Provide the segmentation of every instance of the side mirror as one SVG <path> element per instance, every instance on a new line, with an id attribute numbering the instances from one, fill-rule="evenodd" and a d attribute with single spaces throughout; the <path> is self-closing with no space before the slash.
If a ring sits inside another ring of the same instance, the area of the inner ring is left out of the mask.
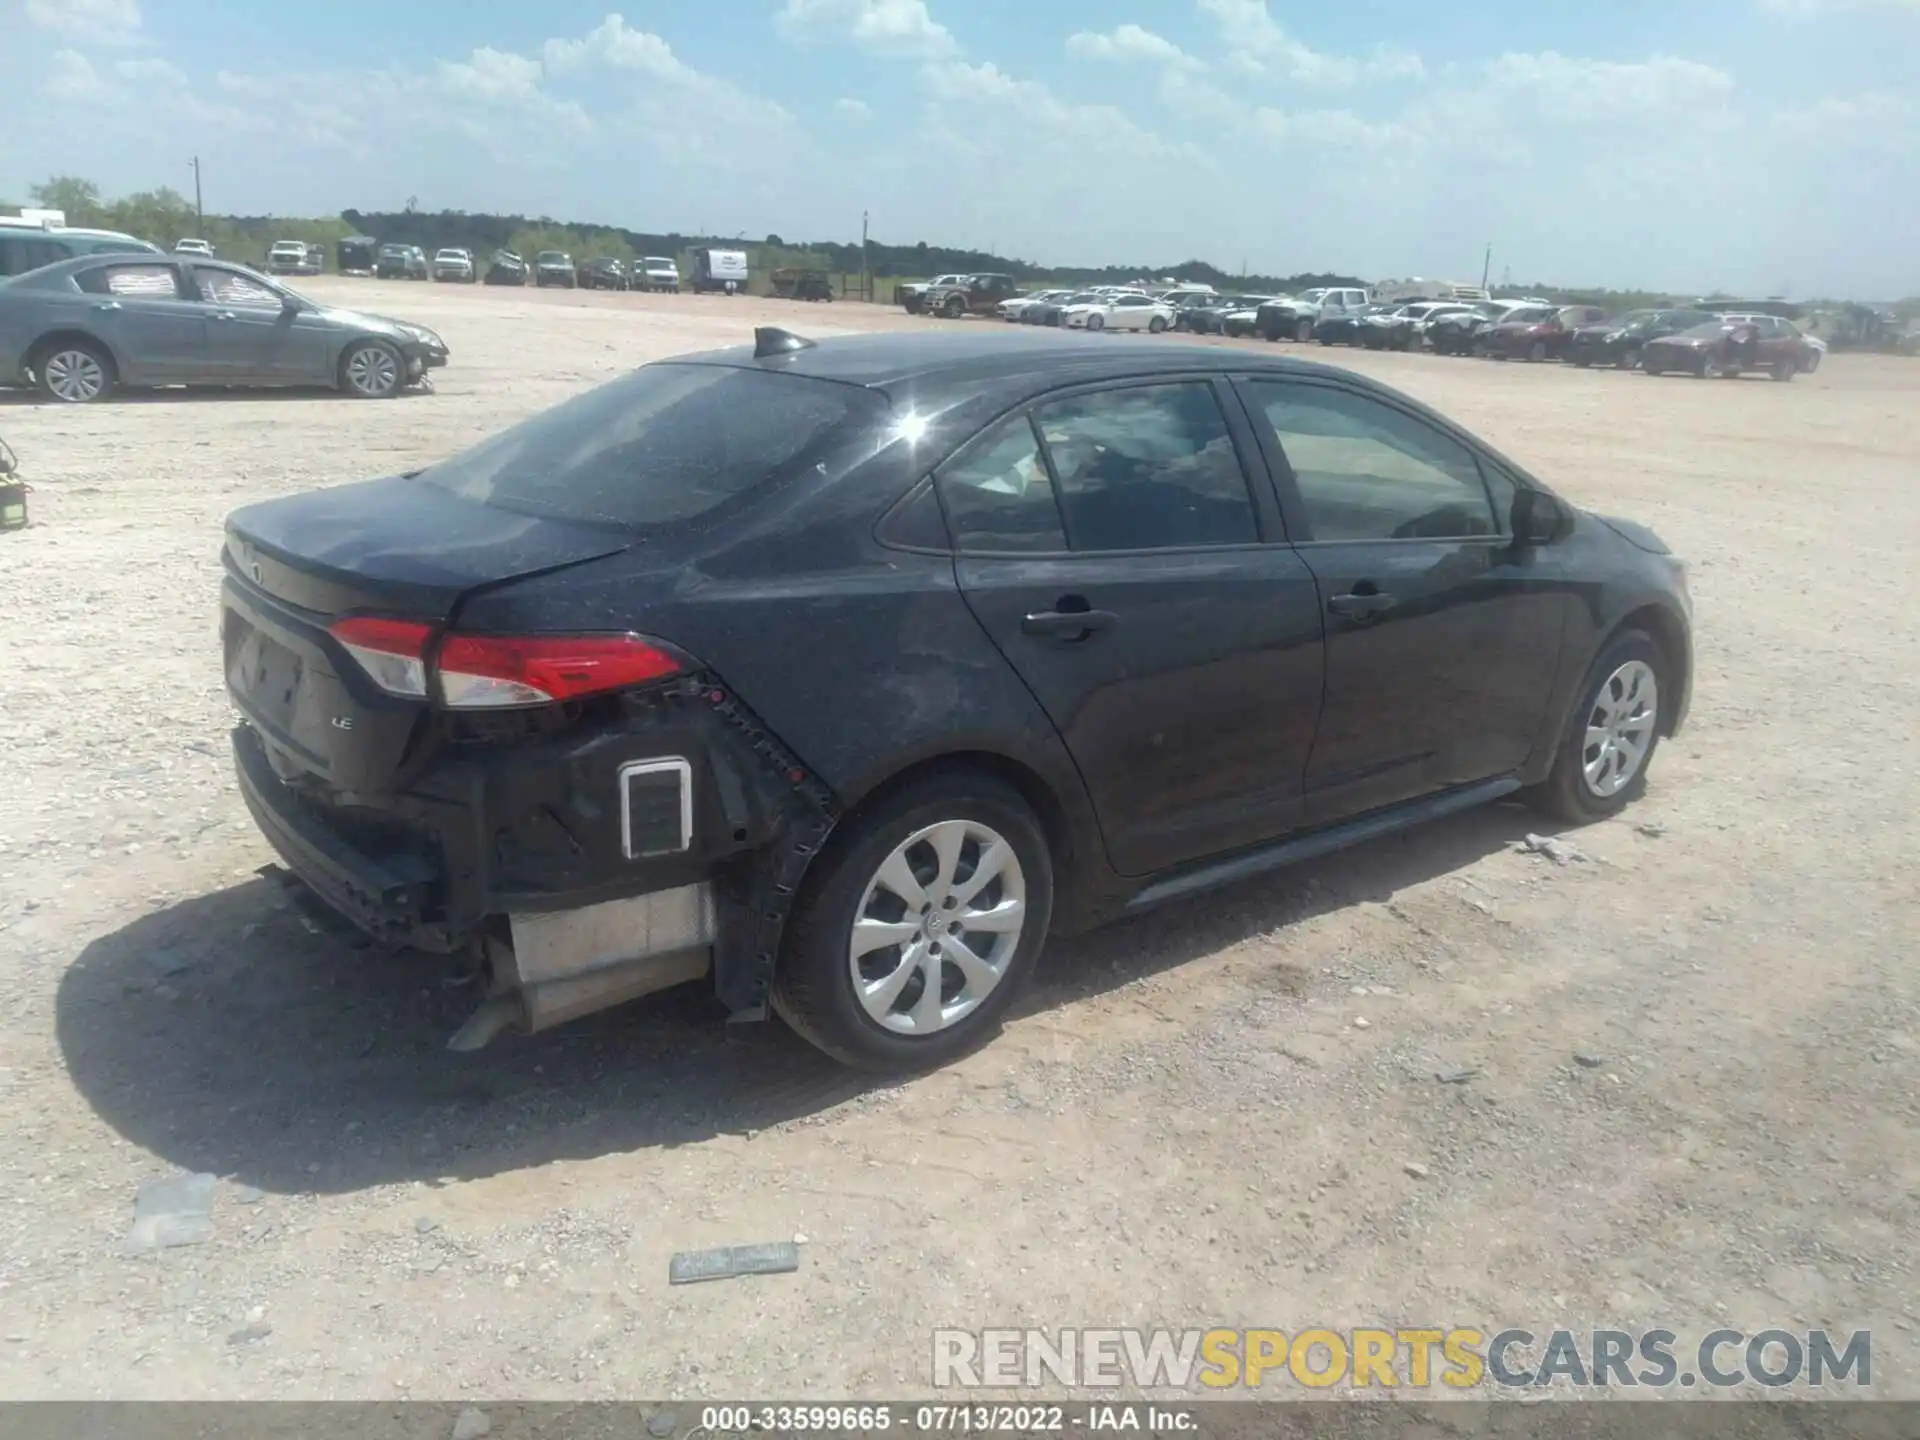
<path id="1" fill-rule="evenodd" d="M 291 316 L 302 312 L 305 307 L 299 299 L 291 295 L 282 295 L 281 300 L 281 309 L 284 314 Z"/>
<path id="2" fill-rule="evenodd" d="M 1521 488 L 1515 493 L 1511 514 L 1511 529 L 1515 545 L 1528 548 L 1553 544 L 1572 531 L 1572 514 L 1556 497 L 1543 491 Z"/>

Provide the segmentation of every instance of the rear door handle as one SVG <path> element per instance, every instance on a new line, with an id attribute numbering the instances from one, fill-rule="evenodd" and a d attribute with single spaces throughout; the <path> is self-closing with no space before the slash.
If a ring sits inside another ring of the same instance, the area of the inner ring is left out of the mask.
<path id="1" fill-rule="evenodd" d="M 1028 614 L 1021 622 L 1022 632 L 1032 635 L 1074 640 L 1086 638 L 1092 634 L 1107 630 L 1117 623 L 1119 616 L 1109 611 L 1088 609 L 1084 610 L 1054 610 Z"/>
<path id="2" fill-rule="evenodd" d="M 235 312 L 228 310 L 214 312 L 210 318 L 217 320 L 230 321 L 237 319 Z"/>
<path id="3" fill-rule="evenodd" d="M 1352 618 L 1369 618 L 1392 609 L 1397 603 L 1393 596 L 1375 592 L 1371 593 L 1349 593 L 1332 596 L 1328 602 L 1328 608 L 1332 613 Z"/>
<path id="4" fill-rule="evenodd" d="M 123 308 L 120 302 L 116 301 L 95 303 L 91 308 L 98 312 L 117 312 Z"/>

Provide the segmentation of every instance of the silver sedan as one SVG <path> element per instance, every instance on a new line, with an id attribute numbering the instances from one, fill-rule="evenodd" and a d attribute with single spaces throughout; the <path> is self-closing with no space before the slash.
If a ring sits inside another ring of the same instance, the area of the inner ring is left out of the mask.
<path id="1" fill-rule="evenodd" d="M 360 398 L 388 398 L 424 381 L 430 370 L 447 364 L 448 348 L 436 333 L 419 325 L 316 303 L 245 267 L 193 256 L 98 255 L 56 263 L 0 283 L 0 384 L 34 385 L 51 400 L 87 404 L 119 389 L 187 384 L 244 387 L 326 386 Z"/>

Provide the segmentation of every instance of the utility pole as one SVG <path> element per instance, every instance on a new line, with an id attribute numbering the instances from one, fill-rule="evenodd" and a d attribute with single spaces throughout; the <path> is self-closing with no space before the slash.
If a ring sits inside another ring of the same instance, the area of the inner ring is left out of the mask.
<path id="1" fill-rule="evenodd" d="M 199 156 L 195 155 L 191 159 L 190 163 L 194 174 L 195 192 L 196 230 L 204 234 L 204 219 L 202 201 L 201 168 Z"/>
<path id="2" fill-rule="evenodd" d="M 862 284 L 863 298 L 869 302 L 873 299 L 869 256 L 869 212 L 863 209 L 862 222 Z"/>
<path id="3" fill-rule="evenodd" d="M 1483 263 L 1483 272 L 1481 289 L 1486 291 L 1490 277 L 1491 257 L 1491 243 L 1489 242 L 1486 247 Z"/>

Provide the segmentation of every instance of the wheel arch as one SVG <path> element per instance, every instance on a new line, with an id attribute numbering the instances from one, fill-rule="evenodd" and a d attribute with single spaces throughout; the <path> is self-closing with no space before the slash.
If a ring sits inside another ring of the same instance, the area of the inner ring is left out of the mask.
<path id="1" fill-rule="evenodd" d="M 37 370 L 37 360 L 57 344 L 81 342 L 104 353 L 108 359 L 113 371 L 113 378 L 118 379 L 124 375 L 125 368 L 115 347 L 101 336 L 76 326 L 60 326 L 49 330 L 35 340 L 25 351 L 28 366 Z"/>
<path id="2" fill-rule="evenodd" d="M 1108 886 L 1103 886 L 1104 855 L 1095 820 L 1075 776 L 1048 777 L 1043 768 L 1003 750 L 976 745 L 917 756 L 869 779 L 853 793 L 841 795 L 844 811 L 835 828 L 836 836 L 849 830 L 849 822 L 901 789 L 937 774 L 984 774 L 1012 788 L 1034 812 L 1046 837 L 1054 869 L 1055 933 L 1071 933 L 1092 923 Z"/>
<path id="3" fill-rule="evenodd" d="M 1692 662 L 1690 635 L 1684 623 L 1666 607 L 1656 603 L 1648 603 L 1628 612 L 1608 631 L 1599 648 L 1603 649 L 1626 631 L 1638 630 L 1648 635 L 1666 660 L 1666 672 L 1660 678 L 1675 698 L 1672 704 L 1661 706 L 1659 733 L 1670 738 L 1682 726 L 1690 701 Z"/>

